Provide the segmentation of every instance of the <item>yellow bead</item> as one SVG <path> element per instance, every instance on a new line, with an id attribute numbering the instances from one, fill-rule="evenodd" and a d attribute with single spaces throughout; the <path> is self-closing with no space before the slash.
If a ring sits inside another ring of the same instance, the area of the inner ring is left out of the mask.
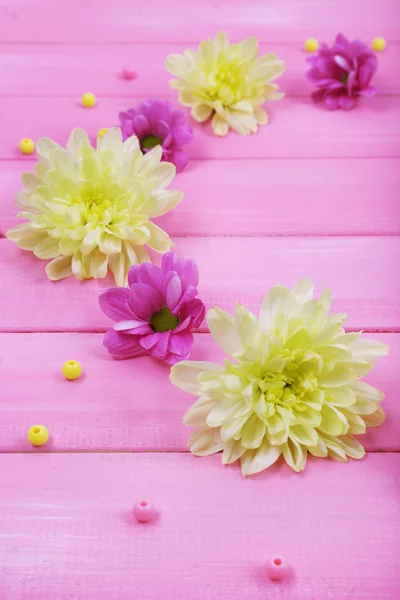
<path id="1" fill-rule="evenodd" d="M 374 51 L 379 52 L 384 50 L 386 46 L 386 41 L 381 37 L 377 37 L 373 40 L 372 45 L 372 47 Z"/>
<path id="2" fill-rule="evenodd" d="M 28 439 L 31 444 L 35 446 L 41 446 L 45 444 L 48 440 L 49 435 L 47 428 L 42 425 L 35 425 L 29 429 L 28 434 Z"/>
<path id="3" fill-rule="evenodd" d="M 84 93 L 82 97 L 82 105 L 85 107 L 91 107 L 95 106 L 96 102 L 96 97 L 91 93 Z"/>
<path id="4" fill-rule="evenodd" d="M 33 140 L 28 138 L 25 138 L 20 141 L 19 147 L 22 153 L 28 155 L 28 154 L 32 154 L 35 150 L 35 144 Z"/>
<path id="5" fill-rule="evenodd" d="M 305 50 L 308 52 L 314 52 L 317 50 L 318 50 L 319 45 L 317 40 L 314 38 L 309 38 L 305 41 L 304 46 Z"/>
<path id="6" fill-rule="evenodd" d="M 82 369 L 81 364 L 74 360 L 69 360 L 63 364 L 62 371 L 63 374 L 66 379 L 70 380 L 74 380 L 78 378 L 81 374 L 82 373 Z"/>
<path id="7" fill-rule="evenodd" d="M 107 128 L 101 128 L 98 132 L 97 137 L 100 139 L 102 139 L 108 130 Z"/>

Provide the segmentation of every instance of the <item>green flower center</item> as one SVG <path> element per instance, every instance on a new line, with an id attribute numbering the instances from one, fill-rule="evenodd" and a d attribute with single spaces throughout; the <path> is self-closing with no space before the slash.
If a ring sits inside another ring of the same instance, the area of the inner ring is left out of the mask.
<path id="1" fill-rule="evenodd" d="M 168 307 L 163 307 L 160 311 L 156 313 L 151 317 L 150 322 L 152 327 L 155 332 L 164 332 L 168 331 L 173 330 L 177 327 L 179 323 L 179 319 L 174 315 L 173 315 Z"/>
<path id="2" fill-rule="evenodd" d="M 342 79 L 342 81 L 346 86 L 348 82 L 348 79 L 349 75 L 347 74 L 346 73 Z"/>
<path id="3" fill-rule="evenodd" d="M 154 147 L 158 145 L 162 145 L 163 141 L 160 137 L 152 135 L 149 135 L 144 137 L 141 141 L 141 147 L 145 149 L 149 149 Z"/>

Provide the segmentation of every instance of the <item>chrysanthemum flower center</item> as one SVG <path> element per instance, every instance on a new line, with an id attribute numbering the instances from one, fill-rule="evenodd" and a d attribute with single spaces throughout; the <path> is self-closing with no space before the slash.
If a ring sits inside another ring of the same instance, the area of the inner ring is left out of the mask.
<path id="1" fill-rule="evenodd" d="M 164 332 L 168 331 L 173 330 L 177 327 L 179 323 L 179 318 L 173 315 L 168 307 L 163 307 L 160 311 L 156 313 L 151 317 L 150 322 L 152 327 L 155 332 Z"/>
<path id="2" fill-rule="evenodd" d="M 309 362 L 304 362 L 304 353 L 300 350 L 290 352 L 285 349 L 278 358 L 285 359 L 290 359 L 286 364 L 282 372 L 269 371 L 263 372 L 258 380 L 258 386 L 263 394 L 267 404 L 267 412 L 268 410 L 268 404 L 279 405 L 289 410 L 295 409 L 299 411 L 306 410 L 303 400 L 308 393 L 315 391 L 318 387 L 318 380 Z"/>
<path id="3" fill-rule="evenodd" d="M 145 149 L 149 149 L 154 147 L 158 145 L 162 145 L 163 141 L 160 137 L 152 135 L 149 135 L 144 137 L 141 141 L 141 147 Z"/>
<path id="4" fill-rule="evenodd" d="M 210 84 L 207 91 L 210 100 L 219 100 L 224 106 L 238 101 L 251 91 L 246 84 L 242 66 L 237 58 L 228 62 L 225 62 L 218 66 L 216 72 L 210 76 Z"/>
<path id="5" fill-rule="evenodd" d="M 111 223 L 111 217 L 107 219 L 107 211 L 113 207 L 115 203 L 123 198 L 123 194 L 117 184 L 112 187 L 105 185 L 101 182 L 86 181 L 81 187 L 79 195 L 71 197 L 71 203 L 78 205 L 82 208 L 82 216 L 86 222 L 98 222 L 106 219 L 106 224 Z"/>

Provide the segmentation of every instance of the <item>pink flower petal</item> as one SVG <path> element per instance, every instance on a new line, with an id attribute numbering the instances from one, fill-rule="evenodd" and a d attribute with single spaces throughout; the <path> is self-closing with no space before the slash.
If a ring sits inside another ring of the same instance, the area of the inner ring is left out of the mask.
<path id="1" fill-rule="evenodd" d="M 329 110 L 333 110 L 338 108 L 338 97 L 332 94 L 328 94 L 324 99 L 324 102 L 326 106 Z"/>
<path id="2" fill-rule="evenodd" d="M 106 292 L 100 295 L 99 300 L 100 307 L 105 314 L 111 319 L 115 321 L 119 321 L 132 318 L 132 314 L 128 305 L 129 295 L 129 289 L 119 287 L 107 290 Z"/>
<path id="3" fill-rule="evenodd" d="M 174 354 L 168 352 L 163 360 L 164 360 L 164 362 L 172 366 L 173 365 L 183 360 L 189 359 L 190 353 L 189 351 L 185 356 L 181 356 Z"/>
<path id="4" fill-rule="evenodd" d="M 159 334 L 160 337 L 156 345 L 155 345 L 149 349 L 149 353 L 155 358 L 164 359 L 167 353 L 168 349 L 168 345 L 171 333 L 170 331 L 166 331 L 168 332 L 163 332 Z"/>
<path id="5" fill-rule="evenodd" d="M 161 290 L 162 278 L 162 274 L 160 268 L 150 263 L 144 263 L 140 265 L 132 267 L 131 268 L 128 274 L 128 283 L 130 287 L 136 283 L 144 283 L 150 285 L 155 288 Z"/>
<path id="6" fill-rule="evenodd" d="M 191 259 L 185 259 L 182 264 L 181 276 L 182 278 L 183 288 L 185 289 L 189 286 L 197 287 L 199 280 L 199 273 L 197 264 Z"/>
<path id="7" fill-rule="evenodd" d="M 334 61 L 336 64 L 347 72 L 351 70 L 351 67 L 347 60 L 342 56 L 340 55 L 335 55 L 334 57 Z"/>
<path id="8" fill-rule="evenodd" d="M 192 318 L 193 317 L 189 316 L 183 319 L 182 315 L 179 315 L 180 320 L 181 318 L 179 325 L 174 329 L 174 333 L 178 333 L 190 327 L 191 325 Z"/>
<path id="9" fill-rule="evenodd" d="M 138 328 L 142 327 L 144 325 L 148 326 L 146 325 L 148 324 L 144 321 L 132 320 L 122 320 L 124 321 L 120 321 L 114 325 L 113 329 L 116 331 L 121 331 Z"/>
<path id="10" fill-rule="evenodd" d="M 171 312 L 174 312 L 182 294 L 182 286 L 181 279 L 176 274 L 169 282 L 167 286 L 165 296 L 167 305 Z"/>
<path id="11" fill-rule="evenodd" d="M 133 121 L 135 133 L 139 139 L 140 139 L 145 136 L 150 134 L 150 127 L 148 119 L 143 115 L 139 114 L 140 115 L 135 116 L 134 121 Z"/>
<path id="12" fill-rule="evenodd" d="M 191 318 L 191 327 L 196 328 L 200 326 L 203 321 L 205 314 L 205 307 L 202 301 L 197 298 L 195 298 L 188 301 L 182 308 L 180 315 L 180 319 L 186 319 L 189 315 Z"/>
<path id="13" fill-rule="evenodd" d="M 180 150 L 177 150 L 173 151 L 169 159 L 169 161 L 173 163 L 175 165 L 176 169 L 177 172 L 181 172 L 186 166 L 188 162 L 188 157 L 184 151 Z"/>
<path id="14" fill-rule="evenodd" d="M 175 314 L 178 314 L 183 306 L 192 299 L 196 297 L 198 293 L 197 289 L 193 286 L 189 285 L 182 295 L 180 300 L 178 304 L 175 309 Z"/>
<path id="15" fill-rule="evenodd" d="M 370 97 L 374 96 L 377 92 L 377 88 L 369 86 L 365 88 L 359 92 L 360 96 L 369 97 Z"/>
<path id="16" fill-rule="evenodd" d="M 338 100 L 339 107 L 343 109 L 344 110 L 348 110 L 352 109 L 355 105 L 355 101 L 354 98 L 345 95 L 341 95 Z"/>
<path id="17" fill-rule="evenodd" d="M 176 354 L 182 357 L 183 356 L 189 353 L 193 345 L 194 339 L 193 334 L 187 331 L 183 331 L 176 334 L 172 333 L 169 339 L 168 345 L 168 349 L 170 353 Z"/>
<path id="18" fill-rule="evenodd" d="M 373 75 L 373 73 L 371 69 L 370 69 L 368 65 L 364 65 L 360 67 L 358 76 L 359 78 L 359 82 L 361 87 L 367 87 Z"/>
<path id="19" fill-rule="evenodd" d="M 159 341 L 162 334 L 159 332 L 155 332 L 140 338 L 139 343 L 144 349 L 149 350 L 156 345 Z"/>
<path id="20" fill-rule="evenodd" d="M 103 342 L 109 353 L 116 358 L 123 359 L 132 358 L 145 355 L 146 351 L 139 345 L 136 337 L 129 336 L 121 332 L 111 329 L 105 334 Z"/>
<path id="21" fill-rule="evenodd" d="M 161 271 L 165 274 L 169 271 L 177 271 L 179 267 L 180 263 L 179 259 L 175 252 L 171 251 L 163 255 L 162 260 Z"/>
<path id="22" fill-rule="evenodd" d="M 152 315 L 161 310 L 164 304 L 163 299 L 159 291 L 150 285 L 141 283 L 135 283 L 130 288 L 128 304 L 135 316 L 139 319 L 149 321 Z"/>

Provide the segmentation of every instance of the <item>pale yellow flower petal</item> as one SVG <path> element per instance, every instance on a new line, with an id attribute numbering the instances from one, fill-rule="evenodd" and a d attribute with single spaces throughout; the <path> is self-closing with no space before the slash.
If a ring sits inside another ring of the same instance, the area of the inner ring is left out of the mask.
<path id="1" fill-rule="evenodd" d="M 223 118 L 217 114 L 214 114 L 212 121 L 212 125 L 214 133 L 219 136 L 224 136 L 228 133 L 229 129 L 229 125 L 226 119 Z"/>
<path id="2" fill-rule="evenodd" d="M 268 123 L 268 115 L 264 108 L 260 107 L 256 107 L 254 110 L 254 116 L 257 123 L 257 124 L 264 125 Z"/>
<path id="3" fill-rule="evenodd" d="M 282 452 L 286 462 L 293 470 L 297 472 L 301 472 L 305 468 L 307 460 L 307 452 L 302 445 L 297 442 L 293 440 L 289 439 L 287 443 L 282 446 Z"/>
<path id="4" fill-rule="evenodd" d="M 66 146 L 67 152 L 74 155 L 78 155 L 81 151 L 83 147 L 90 147 L 91 145 L 89 138 L 86 132 L 81 128 L 75 128 L 71 133 L 67 142 Z"/>
<path id="5" fill-rule="evenodd" d="M 127 273 L 128 271 L 126 257 L 124 253 L 116 254 L 110 256 L 108 261 L 109 267 L 114 276 L 115 281 L 117 286 L 126 286 L 127 282 Z"/>
<path id="6" fill-rule="evenodd" d="M 207 456 L 223 450 L 223 442 L 219 439 L 217 430 L 205 428 L 197 428 L 191 435 L 189 439 L 189 446 L 192 453 L 198 456 Z"/>
<path id="7" fill-rule="evenodd" d="M 36 245 L 33 249 L 35 256 L 41 259 L 47 260 L 59 256 L 59 243 L 58 239 L 52 239 L 54 238 L 45 237 L 42 242 Z"/>
<path id="8" fill-rule="evenodd" d="M 15 227 L 10 230 L 6 233 L 7 238 L 12 241 L 17 242 L 20 249 L 27 250 L 32 250 L 45 239 L 46 235 L 44 232 L 30 229 L 28 224 L 23 224 Z"/>
<path id="9" fill-rule="evenodd" d="M 211 107 L 208 105 L 200 102 L 193 105 L 191 112 L 191 116 L 198 122 L 203 122 L 207 120 L 211 115 L 213 111 Z"/>
<path id="10" fill-rule="evenodd" d="M 147 227 L 150 232 L 150 237 L 147 243 L 150 247 L 158 252 L 163 253 L 167 252 L 174 244 L 166 233 L 152 222 L 148 222 Z"/>
<path id="11" fill-rule="evenodd" d="M 241 445 L 240 441 L 233 440 L 226 443 L 224 446 L 222 457 L 222 464 L 229 464 L 233 463 L 239 459 L 240 459 L 242 455 L 246 452 L 246 449 Z"/>
<path id="12" fill-rule="evenodd" d="M 267 293 L 262 302 L 260 310 L 259 317 L 261 327 L 265 333 L 271 333 L 275 330 L 278 318 L 281 317 L 286 321 L 289 314 L 297 315 L 297 306 L 296 301 L 292 293 L 282 286 L 276 286 Z"/>
<path id="13" fill-rule="evenodd" d="M 385 414 L 381 406 L 377 406 L 377 408 L 375 412 L 371 414 L 363 416 L 363 420 L 366 427 L 379 427 L 385 420 Z"/>
<path id="14" fill-rule="evenodd" d="M 72 261 L 72 256 L 61 256 L 54 259 L 46 265 L 46 273 L 49 279 L 54 280 L 54 281 L 66 278 L 72 274 L 72 269 L 71 265 Z"/>
<path id="15" fill-rule="evenodd" d="M 243 349 L 234 319 L 228 312 L 216 307 L 207 311 L 207 323 L 211 333 L 215 340 L 226 353 L 232 356 L 243 351 Z"/>
<path id="16" fill-rule="evenodd" d="M 194 395 L 198 394 L 200 386 L 198 382 L 198 375 L 205 371 L 209 371 L 218 373 L 223 371 L 223 367 L 214 363 L 202 361 L 182 361 L 172 366 L 170 374 L 170 379 L 173 384 L 187 392 Z"/>
<path id="17" fill-rule="evenodd" d="M 282 453 L 281 448 L 270 446 L 265 442 L 256 450 L 247 450 L 245 454 L 241 458 L 241 466 L 242 474 L 246 476 L 258 473 L 268 468 L 278 460 Z"/>

